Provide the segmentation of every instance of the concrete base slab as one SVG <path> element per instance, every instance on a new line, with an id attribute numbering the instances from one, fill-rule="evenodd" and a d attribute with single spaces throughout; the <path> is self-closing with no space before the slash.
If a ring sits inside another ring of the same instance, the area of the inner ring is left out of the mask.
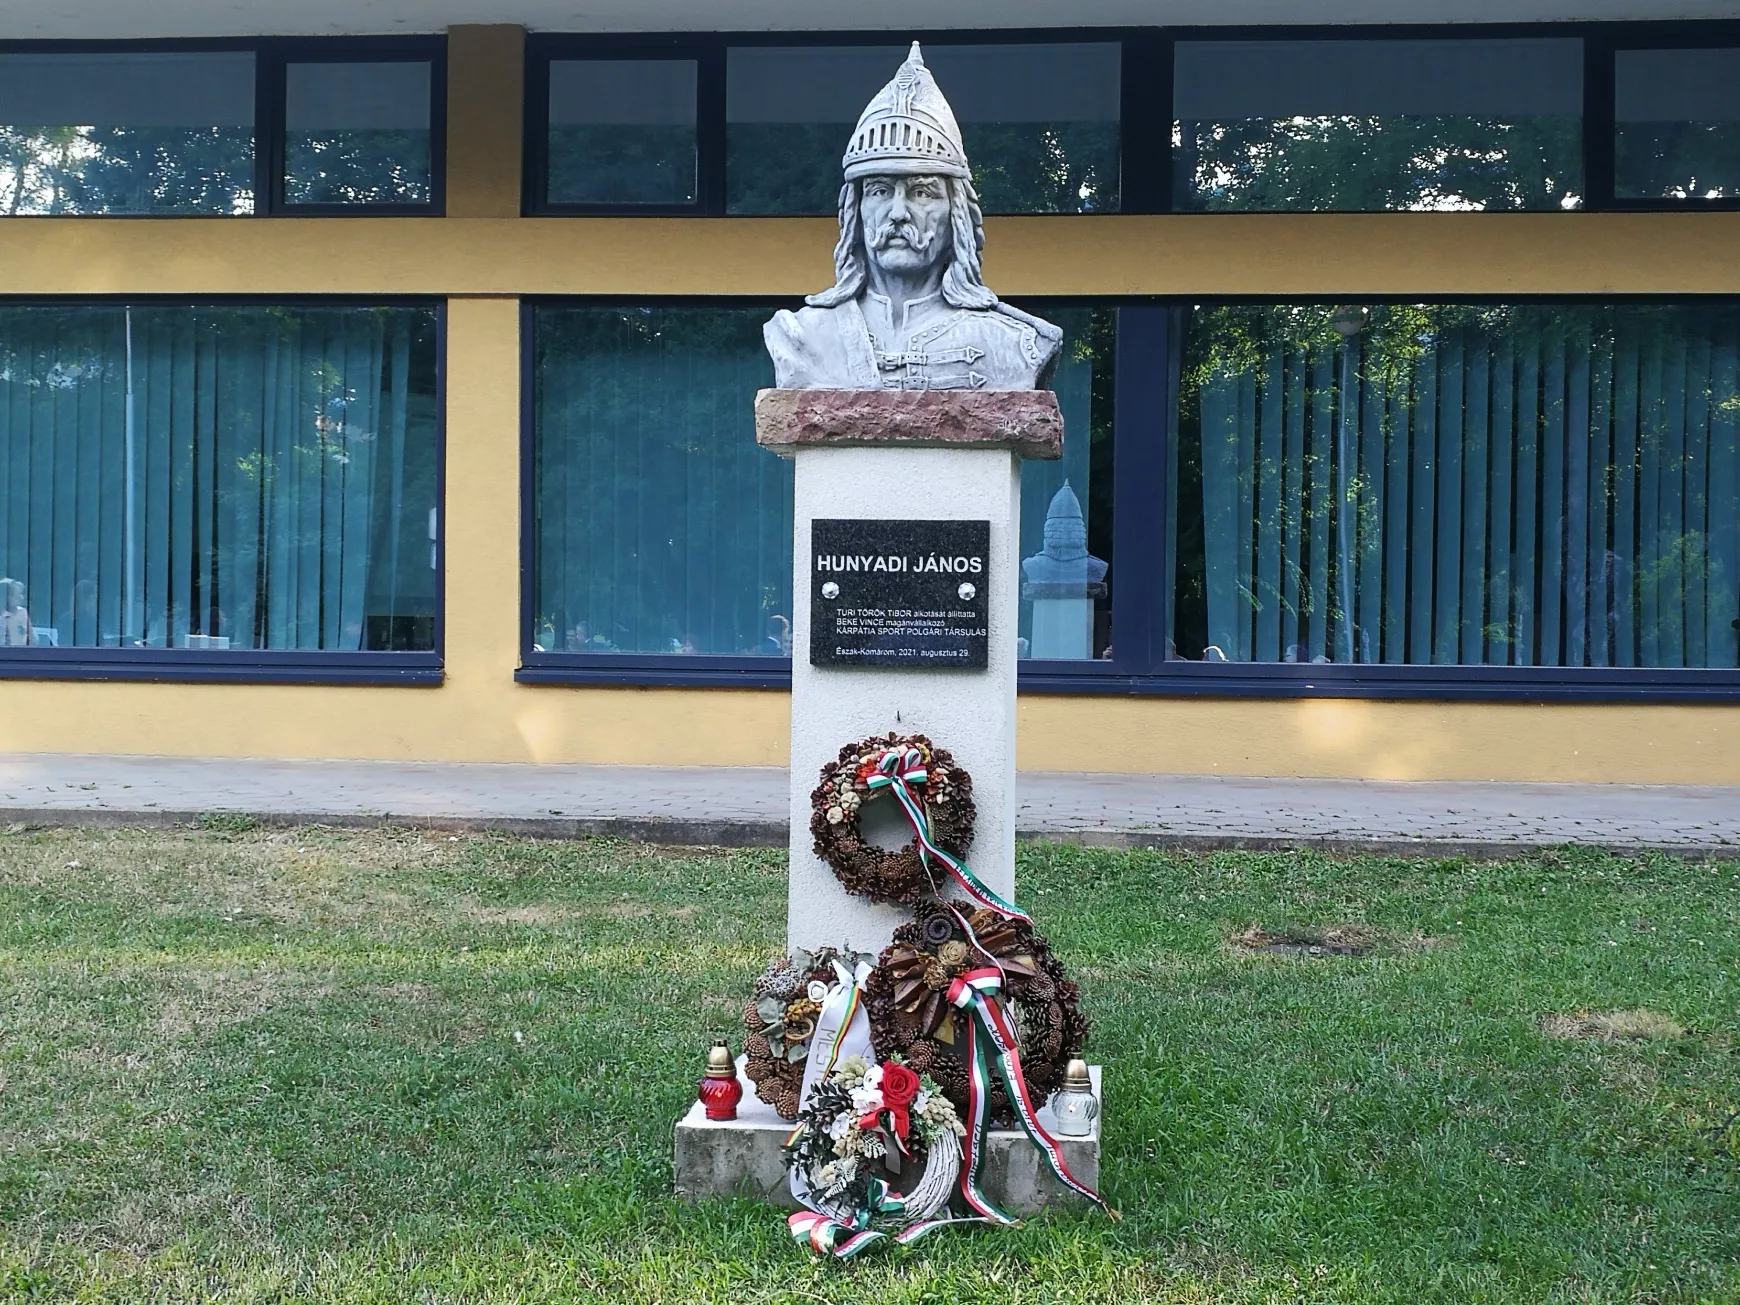
<path id="1" fill-rule="evenodd" d="M 753 1086 L 743 1075 L 739 1056 L 739 1081 L 746 1090 L 735 1121 L 708 1121 L 698 1100 L 675 1126 L 675 1193 L 688 1201 L 736 1196 L 765 1201 L 784 1208 L 797 1208 L 790 1192 L 781 1146 L 793 1127 L 754 1095 Z M 990 1198 L 1012 1214 L 1031 1215 L 1053 1205 L 1078 1202 L 1084 1199 L 1062 1186 L 1045 1167 L 1039 1152 L 1020 1130 L 993 1129 L 981 1170 L 982 1188 Z M 1100 1148 L 1099 1120 L 1088 1137 L 1058 1138 L 1070 1171 L 1088 1186 L 1098 1187 Z M 1054 1118 L 1048 1104 L 1039 1111 L 1040 1122 L 1055 1136 Z M 1089 1066 L 1095 1096 L 1101 1098 L 1101 1066 Z"/>

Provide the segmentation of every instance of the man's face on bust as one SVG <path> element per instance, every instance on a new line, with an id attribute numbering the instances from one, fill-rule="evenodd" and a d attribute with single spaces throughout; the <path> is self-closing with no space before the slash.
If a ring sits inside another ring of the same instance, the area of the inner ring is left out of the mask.
<path id="1" fill-rule="evenodd" d="M 861 210 L 867 257 L 886 272 L 908 276 L 930 270 L 948 257 L 950 208 L 946 179 L 938 176 L 870 176 L 862 181 Z"/>

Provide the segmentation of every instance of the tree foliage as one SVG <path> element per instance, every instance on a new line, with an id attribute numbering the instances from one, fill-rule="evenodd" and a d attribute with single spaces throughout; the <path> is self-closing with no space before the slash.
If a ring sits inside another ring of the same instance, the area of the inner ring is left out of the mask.
<path id="1" fill-rule="evenodd" d="M 1582 193 L 1581 124 L 1577 118 L 1545 116 L 1508 121 L 1459 115 L 1343 116 L 1177 123 L 1175 130 L 1175 203 L 1179 208 L 1205 210 L 1412 210 L 1435 209 L 1544 210 L 1579 207 Z"/>

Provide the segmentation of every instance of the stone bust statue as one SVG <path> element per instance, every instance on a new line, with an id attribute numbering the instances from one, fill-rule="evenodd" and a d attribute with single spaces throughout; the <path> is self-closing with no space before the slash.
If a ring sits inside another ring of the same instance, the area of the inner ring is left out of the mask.
<path id="1" fill-rule="evenodd" d="M 779 389 L 1028 390 L 1048 387 L 1061 345 L 1061 329 L 1002 303 L 981 279 L 982 217 L 958 125 L 915 44 L 896 76 L 865 108 L 844 155 L 834 286 L 806 299 L 806 308 L 779 312 L 763 328 Z"/>

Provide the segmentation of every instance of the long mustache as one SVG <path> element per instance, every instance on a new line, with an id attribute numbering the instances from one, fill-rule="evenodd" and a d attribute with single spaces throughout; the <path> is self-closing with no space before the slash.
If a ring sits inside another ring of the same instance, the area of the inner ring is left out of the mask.
<path id="1" fill-rule="evenodd" d="M 871 248 L 878 250 L 884 249 L 897 237 L 903 239 L 916 253 L 926 253 L 935 241 L 935 232 L 921 232 L 915 224 L 905 221 L 888 221 L 880 225 L 872 235 Z"/>

